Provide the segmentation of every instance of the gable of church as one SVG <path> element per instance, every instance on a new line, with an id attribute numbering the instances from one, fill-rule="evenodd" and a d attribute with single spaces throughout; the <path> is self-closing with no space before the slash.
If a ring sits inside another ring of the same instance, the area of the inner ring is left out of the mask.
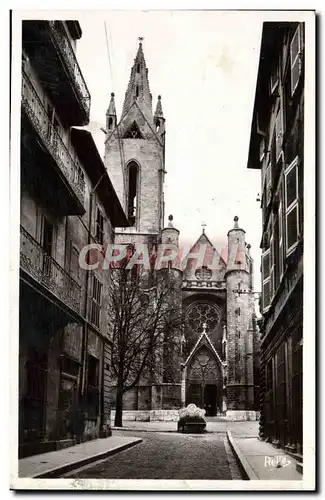
<path id="1" fill-rule="evenodd" d="M 184 272 L 184 279 L 187 280 L 212 281 L 223 281 L 226 270 L 226 264 L 223 258 L 213 245 L 205 233 L 203 232 L 196 242 L 191 248 L 188 254 L 198 254 L 203 245 L 204 249 L 204 256 L 202 264 L 200 266 L 197 259 L 193 258 L 189 258 Z"/>

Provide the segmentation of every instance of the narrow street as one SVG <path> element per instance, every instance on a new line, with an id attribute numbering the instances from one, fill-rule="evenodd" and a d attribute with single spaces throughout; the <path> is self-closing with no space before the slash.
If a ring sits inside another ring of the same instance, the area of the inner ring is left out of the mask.
<path id="1" fill-rule="evenodd" d="M 225 480 L 238 479 L 243 479 L 228 443 L 225 432 L 215 433 L 209 433 L 202 435 L 155 432 L 147 432 L 135 431 L 132 436 L 141 437 L 144 441 L 130 449 L 119 453 L 109 458 L 71 472 L 62 477 L 68 478 L 89 479 L 93 478 L 100 479 L 198 479 L 212 480 L 221 479 Z M 127 431 L 114 431 L 114 435 L 125 435 Z"/>

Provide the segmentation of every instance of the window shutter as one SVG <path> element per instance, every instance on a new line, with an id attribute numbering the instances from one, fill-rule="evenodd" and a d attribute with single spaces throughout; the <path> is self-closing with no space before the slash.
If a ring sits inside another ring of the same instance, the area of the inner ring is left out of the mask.
<path id="1" fill-rule="evenodd" d="M 290 45 L 290 53 L 291 75 L 291 95 L 293 95 L 298 84 L 301 71 L 301 62 L 300 58 L 301 48 L 301 25 L 299 24 L 295 32 Z"/>
<path id="2" fill-rule="evenodd" d="M 267 167 L 266 172 L 266 181 L 265 179 L 266 185 L 266 202 L 267 206 L 269 204 L 271 199 L 271 195 L 272 179 L 271 162 L 270 162 Z"/>
<path id="3" fill-rule="evenodd" d="M 283 218 L 282 207 L 282 203 L 281 201 L 279 207 L 278 211 L 279 229 L 279 280 L 281 281 L 283 274 L 283 259 L 284 261 L 283 254 L 283 221 L 282 216 Z"/>
<path id="4" fill-rule="evenodd" d="M 265 155 L 265 141 L 264 137 L 262 137 L 260 143 L 260 162 L 262 161 Z"/>
<path id="5" fill-rule="evenodd" d="M 265 312 L 269 306 L 271 302 L 271 268 L 270 253 L 270 249 L 269 249 L 262 254 L 262 304 L 263 312 Z"/>
<path id="6" fill-rule="evenodd" d="M 94 275 L 93 277 L 93 287 L 92 291 L 91 310 L 91 321 L 95 326 L 99 327 L 100 325 L 100 319 L 101 299 L 101 295 L 102 285 L 99 281 Z"/>
<path id="7" fill-rule="evenodd" d="M 299 211 L 298 188 L 298 158 L 297 156 L 291 164 L 290 164 L 285 173 L 285 202 L 286 224 L 286 253 L 287 255 L 298 245 L 299 229 Z"/>
<path id="8" fill-rule="evenodd" d="M 273 233 L 270 239 L 270 303 L 272 300 L 275 289 L 275 271 L 274 273 L 275 267 L 274 263 L 275 257 L 275 243 Z"/>
<path id="9" fill-rule="evenodd" d="M 280 156 L 282 147 L 283 130 L 282 115 L 280 107 L 276 116 L 275 125 L 275 132 L 276 136 L 275 139 L 276 157 L 276 161 L 278 161 Z"/>
<path id="10" fill-rule="evenodd" d="M 270 91 L 271 95 L 275 94 L 276 90 L 277 90 L 279 81 L 278 72 L 278 61 L 276 61 L 273 66 L 270 77 Z"/>

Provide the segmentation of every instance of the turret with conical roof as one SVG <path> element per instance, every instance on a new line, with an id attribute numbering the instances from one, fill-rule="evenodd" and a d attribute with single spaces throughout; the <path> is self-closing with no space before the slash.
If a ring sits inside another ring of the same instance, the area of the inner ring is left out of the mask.
<path id="1" fill-rule="evenodd" d="M 254 312 L 254 306 L 252 299 L 250 258 L 246 253 L 245 230 L 240 227 L 239 218 L 235 215 L 233 228 L 228 233 L 228 258 L 226 274 L 227 290 L 227 363 L 228 370 L 227 381 L 227 417 L 247 419 L 251 411 L 255 410 L 254 403 L 253 357 L 252 353 L 253 345 L 253 332 L 251 328 L 251 319 Z"/>
<path id="2" fill-rule="evenodd" d="M 161 136 L 163 136 L 165 131 L 165 120 L 163 114 L 161 99 L 161 97 L 159 94 L 158 98 L 155 112 L 154 117 L 154 121 L 156 129 L 156 132 Z"/>
<path id="3" fill-rule="evenodd" d="M 106 113 L 106 131 L 108 132 L 115 129 L 117 123 L 117 119 L 115 103 L 114 97 L 115 95 L 112 91 L 109 106 Z"/>
<path id="4" fill-rule="evenodd" d="M 239 220 L 238 216 L 234 216 L 234 225 L 232 229 L 228 231 L 228 250 L 227 273 L 239 270 L 249 272 L 246 256 L 245 230 L 239 226 Z"/>

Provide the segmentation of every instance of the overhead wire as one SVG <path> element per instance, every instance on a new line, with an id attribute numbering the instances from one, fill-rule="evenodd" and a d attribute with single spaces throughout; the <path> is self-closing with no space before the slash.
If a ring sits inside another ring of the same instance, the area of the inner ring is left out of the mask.
<path id="1" fill-rule="evenodd" d="M 125 158 L 123 144 L 120 133 L 119 129 L 119 125 L 117 119 L 116 120 L 116 128 L 119 150 L 120 158 L 122 169 L 123 180 L 124 186 L 124 191 L 126 194 L 126 187 L 125 164 Z M 108 59 L 111 83 L 113 88 L 114 88 L 114 83 L 112 66 L 111 53 L 110 49 L 109 38 L 111 41 L 111 33 L 109 28 L 109 35 L 108 37 L 107 28 L 107 24 L 104 20 L 105 36 L 106 44 Z"/>

